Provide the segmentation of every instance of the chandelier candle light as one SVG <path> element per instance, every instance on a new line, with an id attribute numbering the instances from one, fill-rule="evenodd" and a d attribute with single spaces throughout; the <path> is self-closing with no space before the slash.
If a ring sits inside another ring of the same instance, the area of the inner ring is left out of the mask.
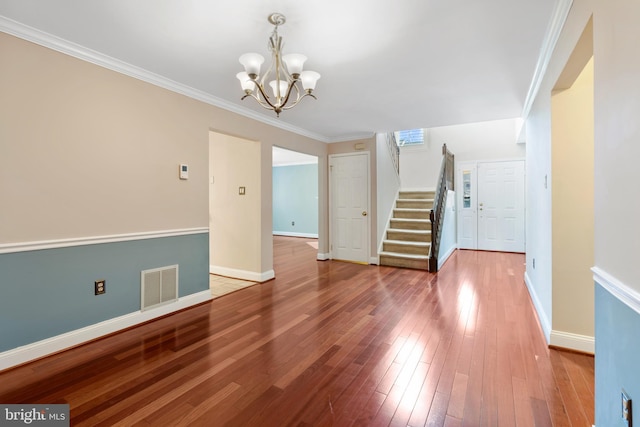
<path id="1" fill-rule="evenodd" d="M 265 108 L 275 111 L 278 118 L 281 111 L 293 108 L 303 97 L 310 96 L 317 99 L 312 93 L 320 76 L 318 72 L 303 70 L 303 65 L 307 57 L 300 54 L 292 54 L 282 55 L 283 38 L 278 35 L 278 27 L 286 22 L 285 16 L 279 13 L 272 13 L 267 19 L 275 27 L 269 39 L 268 47 L 272 54 L 272 63 L 266 72 L 260 77 L 260 69 L 265 57 L 257 53 L 246 53 L 239 58 L 239 62 L 244 66 L 245 70 L 236 75 L 245 93 L 242 100 L 250 96 Z M 264 83 L 268 80 L 273 93 L 273 98 L 266 93 Z M 291 101 L 291 95 L 295 91 L 295 100 Z M 302 89 L 298 86 L 301 82 Z"/>

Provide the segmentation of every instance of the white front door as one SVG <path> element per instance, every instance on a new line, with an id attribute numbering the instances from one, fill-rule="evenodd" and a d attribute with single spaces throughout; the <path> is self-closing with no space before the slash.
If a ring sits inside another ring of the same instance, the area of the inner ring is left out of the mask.
<path id="1" fill-rule="evenodd" d="M 525 222 L 524 197 L 525 190 L 524 181 L 524 161 L 507 161 L 503 162 L 479 162 L 477 166 L 478 176 L 478 249 L 511 252 L 525 252 L 524 227 Z"/>
<path id="2" fill-rule="evenodd" d="M 335 259 L 355 262 L 368 263 L 369 231 L 369 152 L 344 155 L 333 155 L 329 157 L 331 192 L 331 257 Z"/>
<path id="3" fill-rule="evenodd" d="M 478 249 L 477 242 L 477 171 L 476 162 L 458 163 L 457 169 L 456 184 L 458 227 L 458 247 L 461 249 Z"/>

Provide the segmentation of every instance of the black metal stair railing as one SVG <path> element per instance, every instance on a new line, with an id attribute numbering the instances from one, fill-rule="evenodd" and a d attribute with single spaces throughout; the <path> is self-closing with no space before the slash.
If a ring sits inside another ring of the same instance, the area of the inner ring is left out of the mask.
<path id="1" fill-rule="evenodd" d="M 454 190 L 454 156 L 447 148 L 445 143 L 442 149 L 443 156 L 433 206 L 430 214 L 431 226 L 431 244 L 429 258 L 429 271 L 433 272 L 437 272 L 439 268 L 438 261 L 444 211 L 446 204 L 446 199 L 448 190 Z"/>

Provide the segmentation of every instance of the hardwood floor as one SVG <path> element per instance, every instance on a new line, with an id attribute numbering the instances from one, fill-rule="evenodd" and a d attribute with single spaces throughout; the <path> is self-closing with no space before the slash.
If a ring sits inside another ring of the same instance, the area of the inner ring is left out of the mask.
<path id="1" fill-rule="evenodd" d="M 437 275 L 419 271 L 315 260 L 316 251 L 302 239 L 277 237 L 274 243 L 276 280 L 244 289 L 176 314 L 0 374 L 0 403 L 70 403 L 73 426 L 424 426 L 592 426 L 594 402 L 593 357 L 548 349 L 541 333 L 523 279 L 524 255 L 458 250 Z"/>

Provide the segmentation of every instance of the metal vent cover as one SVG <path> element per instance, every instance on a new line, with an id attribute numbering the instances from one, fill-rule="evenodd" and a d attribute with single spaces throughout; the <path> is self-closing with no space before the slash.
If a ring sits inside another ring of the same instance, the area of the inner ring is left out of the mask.
<path id="1" fill-rule="evenodd" d="M 144 270 L 141 273 L 141 311 L 143 311 L 174 302 L 178 300 L 178 265 L 174 265 L 154 269 Z"/>

